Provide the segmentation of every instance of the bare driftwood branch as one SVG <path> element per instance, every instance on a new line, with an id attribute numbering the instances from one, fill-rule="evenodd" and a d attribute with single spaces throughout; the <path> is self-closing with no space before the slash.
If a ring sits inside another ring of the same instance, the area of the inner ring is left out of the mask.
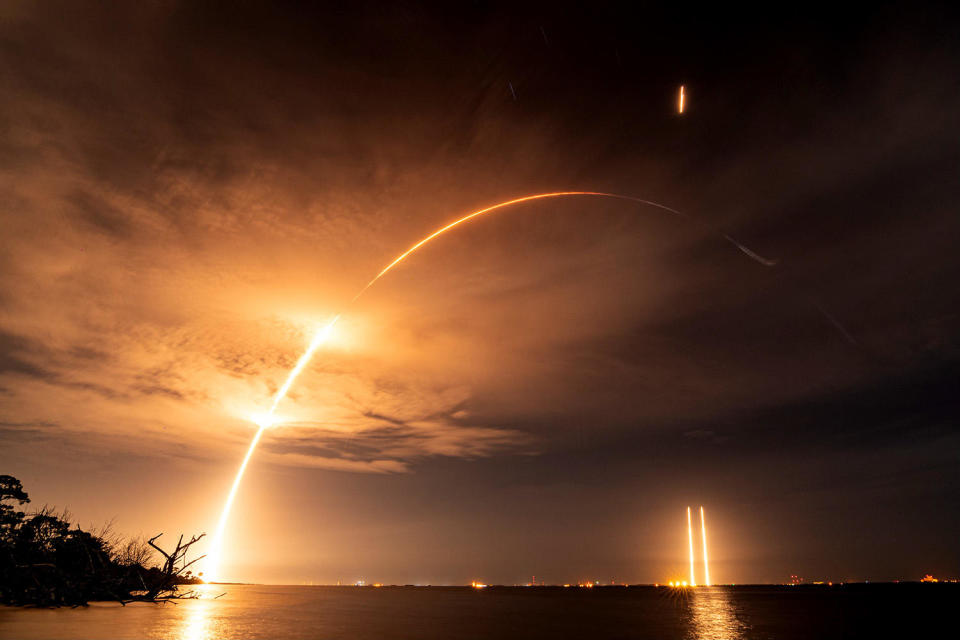
<path id="1" fill-rule="evenodd" d="M 157 602 L 170 602 L 180 599 L 195 599 L 200 596 L 195 590 L 182 593 L 177 592 L 177 586 L 182 580 L 187 568 L 206 556 L 201 556 L 190 561 L 185 561 L 191 547 L 206 535 L 193 536 L 185 543 L 183 535 L 180 536 L 175 547 L 172 552 L 168 552 L 155 542 L 164 534 L 160 533 L 148 540 L 147 544 L 162 555 L 165 559 L 158 576 L 154 576 L 149 587 L 145 589 L 145 593 L 126 600 L 126 602 L 140 601 Z"/>

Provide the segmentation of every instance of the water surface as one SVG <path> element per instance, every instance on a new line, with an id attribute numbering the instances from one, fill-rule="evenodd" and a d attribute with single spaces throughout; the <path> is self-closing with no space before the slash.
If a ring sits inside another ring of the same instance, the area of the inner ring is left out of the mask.
<path id="1" fill-rule="evenodd" d="M 0 638 L 14 640 L 123 639 L 205 640 L 268 638 L 272 639 L 429 640 L 512 638 L 696 639 L 725 640 L 839 638 L 914 636 L 924 629 L 941 628 L 950 622 L 960 585 L 901 584 L 806 587 L 716 587 L 679 590 L 649 587 L 559 588 L 377 588 L 234 585 L 203 585 L 205 596 L 225 593 L 221 598 L 183 601 L 175 605 L 119 605 L 100 603 L 86 608 L 49 610 L 0 608 Z"/>

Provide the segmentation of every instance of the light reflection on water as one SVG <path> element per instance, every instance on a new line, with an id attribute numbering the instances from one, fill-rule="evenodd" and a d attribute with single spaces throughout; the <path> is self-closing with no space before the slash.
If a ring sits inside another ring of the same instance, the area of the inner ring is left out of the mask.
<path id="1" fill-rule="evenodd" d="M 205 598 L 166 605 L 93 603 L 89 608 L 37 609 L 0 608 L 0 638 L 22 640 L 452 640 L 485 640 L 522 637 L 528 640 L 558 640 L 566 638 L 634 638 L 638 640 L 711 640 L 775 638 L 779 640 L 801 640 L 858 637 L 913 637 L 910 633 L 891 634 L 891 629 L 913 630 L 923 624 L 940 627 L 950 624 L 959 592 L 948 585 L 872 585 L 849 588 L 738 587 L 562 589 L 376 588 L 243 585 L 211 585 L 200 588 Z"/>
<path id="2" fill-rule="evenodd" d="M 216 585 L 196 585 L 195 591 L 201 596 L 195 600 L 182 601 L 179 606 L 184 607 L 183 623 L 177 635 L 182 640 L 214 640 L 211 615 L 215 606 L 214 599 L 223 591 L 218 591 Z"/>
<path id="3" fill-rule="evenodd" d="M 745 637 L 744 632 L 744 625 L 737 619 L 731 597 L 731 593 L 727 589 L 716 587 L 698 587 L 691 589 L 689 600 L 690 624 L 691 622 L 690 638 L 698 640 L 741 640 Z"/>

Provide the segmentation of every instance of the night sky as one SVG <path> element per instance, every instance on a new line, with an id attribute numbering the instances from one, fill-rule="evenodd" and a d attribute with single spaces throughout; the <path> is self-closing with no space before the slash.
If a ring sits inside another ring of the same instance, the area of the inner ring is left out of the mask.
<path id="1" fill-rule="evenodd" d="M 35 503 L 68 507 L 83 526 L 112 519 L 128 535 L 210 531 L 254 428 L 248 416 L 265 409 L 318 326 L 343 310 L 337 330 L 277 411 L 283 423 L 266 434 L 237 499 L 222 566 L 227 579 L 266 582 L 498 583 L 606 581 L 659 582 L 686 577 L 686 507 L 705 505 L 714 582 L 913 579 L 960 574 L 960 286 L 960 40 L 955 12 L 918 3 L 840 11 L 836 5 L 702 11 L 695 3 L 600 5 L 450 3 L 444 8 L 352 2 L 307 10 L 295 4 L 5 2 L 0 9 L 0 472 L 20 477 Z M 351 297 L 396 255 L 438 227 L 481 207 L 528 194 L 564 190 L 609 191 L 653 200 L 685 212 L 690 220 L 629 202 L 579 198 L 528 203 L 476 220 L 427 246 L 348 307 Z M 722 239 L 723 232 L 778 263 L 764 267 Z M 679 85 L 686 85 L 687 110 L 676 113 Z"/>

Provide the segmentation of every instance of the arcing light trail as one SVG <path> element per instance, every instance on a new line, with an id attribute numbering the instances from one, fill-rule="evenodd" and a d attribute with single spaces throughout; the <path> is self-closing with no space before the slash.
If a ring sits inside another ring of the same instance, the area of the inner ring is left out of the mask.
<path id="1" fill-rule="evenodd" d="M 459 225 L 472 219 L 499 209 L 526 202 L 543 199 L 570 196 L 593 196 L 611 198 L 630 201 L 660 209 L 689 220 L 689 216 L 678 210 L 652 201 L 630 196 L 601 192 L 577 191 L 566 191 L 532 195 L 514 199 L 484 208 L 462 217 L 432 233 L 415 244 L 391 262 L 372 279 L 350 302 L 354 302 L 361 296 L 377 281 L 407 257 L 435 238 Z M 723 233 L 722 237 L 737 248 L 747 256 L 765 266 L 771 267 L 776 265 L 776 261 L 765 258 L 757 254 L 727 234 Z"/>
<path id="2" fill-rule="evenodd" d="M 225 502 L 212 541 L 205 568 L 205 574 L 208 581 L 218 579 L 223 537 L 235 497 L 249 462 L 264 433 L 274 422 L 274 413 L 299 375 L 309 363 L 313 355 L 328 338 L 340 316 L 339 314 L 319 330 L 282 385 L 275 395 L 269 411 L 265 414 L 252 417 L 258 428 L 241 463 Z M 609 198 L 629 201 L 660 209 L 689 220 L 687 215 L 675 209 L 652 201 L 630 196 L 603 192 L 581 191 L 563 191 L 531 195 L 510 200 L 484 208 L 459 218 L 427 236 L 412 246 L 388 264 L 353 297 L 351 304 L 357 301 L 369 288 L 410 255 L 437 237 L 466 222 L 493 211 L 530 201 L 562 197 L 585 196 Z M 774 266 L 777 262 L 762 257 L 726 234 L 720 235 L 753 260 L 767 267 Z"/>

